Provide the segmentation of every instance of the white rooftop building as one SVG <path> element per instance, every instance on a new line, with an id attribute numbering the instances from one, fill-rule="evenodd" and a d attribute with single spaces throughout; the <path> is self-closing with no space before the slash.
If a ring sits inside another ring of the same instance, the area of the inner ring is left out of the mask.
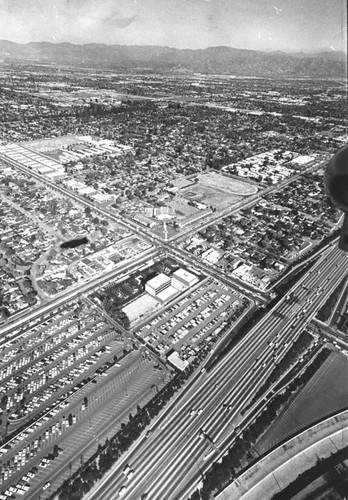
<path id="1" fill-rule="evenodd" d="M 161 273 L 155 277 L 147 282 L 145 285 L 145 290 L 151 295 L 155 296 L 167 288 L 171 285 L 171 278 L 163 273 Z"/>
<path id="2" fill-rule="evenodd" d="M 175 367 L 182 371 L 185 369 L 188 364 L 189 364 L 187 360 L 183 361 L 180 357 L 178 353 L 175 351 L 174 351 L 167 357 L 168 361 L 172 363 Z"/>
<path id="3" fill-rule="evenodd" d="M 184 287 L 190 287 L 194 285 L 194 284 L 198 282 L 198 277 L 192 273 L 184 269 L 181 268 L 179 269 L 173 273 L 172 278 L 172 285 L 177 288 L 180 289 Z"/>

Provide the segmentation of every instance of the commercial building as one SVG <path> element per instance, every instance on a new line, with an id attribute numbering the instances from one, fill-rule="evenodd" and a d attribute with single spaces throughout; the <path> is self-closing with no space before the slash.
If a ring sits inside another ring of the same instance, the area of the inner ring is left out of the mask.
<path id="1" fill-rule="evenodd" d="M 194 285 L 194 284 L 198 282 L 198 277 L 192 273 L 182 268 L 179 269 L 173 273 L 172 278 L 172 285 L 176 288 L 181 289 L 184 287 L 190 287 Z"/>
<path id="2" fill-rule="evenodd" d="M 146 292 L 153 296 L 156 296 L 161 292 L 167 288 L 171 286 L 171 278 L 163 273 L 161 273 L 158 275 L 150 280 L 145 284 L 145 288 Z"/>
<path id="3" fill-rule="evenodd" d="M 167 360 L 173 365 L 181 371 L 184 371 L 186 367 L 187 367 L 189 363 L 188 360 L 182 360 L 179 355 L 176 351 L 172 351 L 168 356 L 167 354 Z"/>

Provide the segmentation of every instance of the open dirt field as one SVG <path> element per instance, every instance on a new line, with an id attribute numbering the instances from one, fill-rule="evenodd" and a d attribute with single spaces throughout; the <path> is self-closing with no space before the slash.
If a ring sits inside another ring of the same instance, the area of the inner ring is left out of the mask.
<path id="1" fill-rule="evenodd" d="M 207 206 L 213 206 L 217 208 L 223 208 L 227 206 L 235 203 L 241 200 L 242 196 L 230 193 L 225 192 L 220 190 L 211 188 L 203 185 L 198 184 L 194 187 L 190 186 L 187 190 L 182 190 L 182 195 L 186 197 L 187 199 L 205 204 Z"/>
<path id="2" fill-rule="evenodd" d="M 55 138 L 41 139 L 32 141 L 28 141 L 22 144 L 32 150 L 39 152 L 45 152 L 57 150 L 79 142 L 84 142 L 77 136 L 72 135 L 68 136 L 64 136 Z"/>
<path id="3" fill-rule="evenodd" d="M 257 187 L 237 180 L 229 177 L 223 176 L 212 171 L 211 173 L 199 175 L 197 183 L 189 186 L 180 190 L 181 195 L 187 199 L 199 202 L 208 206 L 213 206 L 217 208 L 224 208 L 239 201 L 245 196 L 251 195 L 257 192 Z"/>
<path id="4" fill-rule="evenodd" d="M 198 175 L 198 185 L 209 187 L 221 191 L 228 193 L 245 196 L 257 193 L 257 187 L 242 181 L 213 172 L 205 174 Z"/>

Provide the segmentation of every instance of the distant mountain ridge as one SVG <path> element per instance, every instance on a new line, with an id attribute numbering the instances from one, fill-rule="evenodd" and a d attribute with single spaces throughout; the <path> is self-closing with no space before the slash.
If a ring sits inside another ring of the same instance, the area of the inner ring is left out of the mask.
<path id="1" fill-rule="evenodd" d="M 91 44 L 78 45 L 67 43 L 32 42 L 25 44 L 20 44 L 0 39 L 0 61 L 7 62 L 29 62 L 81 67 L 100 68 L 115 70 L 139 70 L 144 69 L 156 71 L 183 71 L 207 74 L 220 74 L 246 76 L 305 77 L 319 78 L 332 77 L 344 77 L 346 73 L 346 57 L 343 53 L 331 52 L 323 52 L 316 54 L 307 54 L 301 53 L 289 54 L 278 51 L 274 52 L 263 52 L 222 46 L 203 49 L 180 49 L 157 46 L 142 46 Z"/>

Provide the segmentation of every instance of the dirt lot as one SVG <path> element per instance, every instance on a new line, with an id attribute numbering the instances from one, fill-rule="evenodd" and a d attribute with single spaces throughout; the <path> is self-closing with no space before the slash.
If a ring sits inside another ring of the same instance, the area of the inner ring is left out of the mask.
<path id="1" fill-rule="evenodd" d="M 198 184 L 193 189 L 192 186 L 185 192 L 187 190 L 183 190 L 182 194 L 190 200 L 205 204 L 208 207 L 212 206 L 218 208 L 223 208 L 229 205 L 229 204 L 233 204 L 241 200 L 243 197 L 238 195 L 226 193 L 227 192 L 222 191 Z"/>
<path id="2" fill-rule="evenodd" d="M 257 189 L 256 187 L 247 183 L 229 177 L 223 176 L 212 171 L 211 173 L 199 175 L 197 183 L 186 188 L 180 190 L 181 193 L 185 198 L 205 204 L 207 206 L 213 206 L 217 208 L 223 208 L 229 205 L 236 203 L 246 196 L 256 193 Z"/>
<path id="3" fill-rule="evenodd" d="M 35 151 L 39 152 L 43 152 L 54 151 L 58 149 L 65 148 L 70 145 L 78 143 L 83 141 L 79 137 L 72 135 L 67 136 L 63 136 L 61 137 L 44 139 L 25 142 L 23 145 Z"/>
<path id="4" fill-rule="evenodd" d="M 205 174 L 198 175 L 198 184 L 223 191 L 228 193 L 245 196 L 257 193 L 257 187 L 242 181 L 213 172 Z"/>

